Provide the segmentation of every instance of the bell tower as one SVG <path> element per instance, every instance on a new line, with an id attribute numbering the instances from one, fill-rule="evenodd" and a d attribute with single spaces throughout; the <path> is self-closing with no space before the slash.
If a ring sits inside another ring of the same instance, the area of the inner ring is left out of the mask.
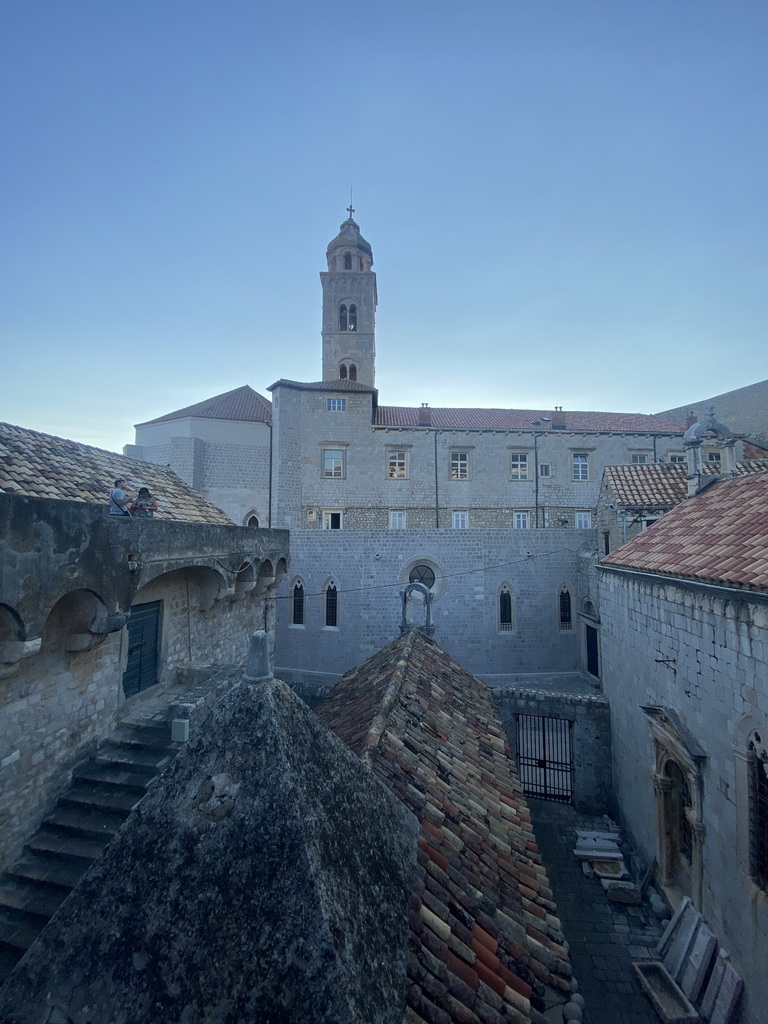
<path id="1" fill-rule="evenodd" d="M 352 217 L 354 210 L 351 205 L 348 209 L 350 216 L 340 226 L 340 232 L 327 247 L 327 270 L 320 274 L 323 291 L 322 345 L 322 380 L 346 379 L 375 387 L 375 313 L 377 302 L 376 275 L 372 270 L 373 260 L 371 245 L 361 236 L 359 227 Z"/>

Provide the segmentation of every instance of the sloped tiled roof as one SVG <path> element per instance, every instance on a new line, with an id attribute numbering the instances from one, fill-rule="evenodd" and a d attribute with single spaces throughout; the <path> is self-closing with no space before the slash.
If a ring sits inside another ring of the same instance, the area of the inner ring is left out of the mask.
<path id="1" fill-rule="evenodd" d="M 141 426 L 186 418 L 206 418 L 253 422 L 270 422 L 272 417 L 272 403 L 247 385 L 137 425 Z"/>
<path id="2" fill-rule="evenodd" d="M 408 987 L 409 1022 L 476 1021 L 530 1021 L 542 1008 L 543 984 L 568 995 L 571 970 L 552 894 L 536 843 L 528 810 L 490 690 L 421 633 L 409 631 L 346 675 L 317 708 L 317 715 L 345 741 L 418 819 L 420 828 L 417 872 L 412 899 Z"/>
<path id="3" fill-rule="evenodd" d="M 337 379 L 314 382 L 300 382 L 287 379 L 280 379 L 266 389 L 271 391 L 281 386 L 298 390 L 315 391 L 367 392 L 376 394 L 376 388 L 356 381 Z"/>
<path id="4" fill-rule="evenodd" d="M 714 483 L 708 489 L 678 505 L 653 526 L 602 560 L 601 564 L 766 592 L 768 588 L 768 472 L 755 472 Z"/>
<path id="5" fill-rule="evenodd" d="M 134 495 L 140 486 L 147 486 L 155 497 L 159 508 L 155 518 L 221 525 L 234 525 L 226 514 L 214 506 L 168 468 L 17 426 L 0 423 L 0 492 L 102 505 L 106 508 L 116 478 L 125 478 L 128 493 Z"/>
<path id="6" fill-rule="evenodd" d="M 650 463 L 641 465 L 618 465 L 606 467 L 604 479 L 617 506 L 627 508 L 673 507 L 687 497 L 687 468 L 686 464 Z M 740 460 L 735 464 L 740 475 L 768 471 L 768 460 Z M 707 464 L 702 468 L 705 475 L 713 475 L 719 473 L 719 467 L 713 464 Z"/>
<path id="7" fill-rule="evenodd" d="M 743 446 L 744 455 L 746 459 L 753 460 L 764 460 L 768 459 L 768 450 L 765 446 L 759 445 L 752 441 L 746 441 L 745 439 Z"/>
<path id="8" fill-rule="evenodd" d="M 440 428 L 557 431 L 552 424 L 553 414 L 551 410 L 492 409 L 474 408 L 435 408 L 429 407 L 430 426 Z M 627 413 L 585 412 L 574 411 L 561 414 L 565 422 L 565 430 L 579 432 L 616 432 L 682 434 L 685 430 L 685 423 L 668 420 L 651 415 Z M 415 427 L 419 425 L 420 410 L 416 408 L 378 406 L 376 425 L 388 426 Z M 549 422 L 543 421 L 548 416 Z"/>

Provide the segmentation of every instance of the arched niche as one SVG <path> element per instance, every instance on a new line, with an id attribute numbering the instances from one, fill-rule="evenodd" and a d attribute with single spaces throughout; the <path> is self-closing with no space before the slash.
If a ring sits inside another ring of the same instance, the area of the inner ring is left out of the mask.
<path id="1" fill-rule="evenodd" d="M 90 590 L 78 589 L 63 595 L 52 608 L 43 627 L 41 652 L 46 653 L 67 651 L 72 653 L 91 649 L 104 639 L 107 634 L 121 628 L 126 620 L 126 615 L 109 616 L 106 606 L 100 597 Z"/>
<path id="2" fill-rule="evenodd" d="M 168 597 L 169 593 L 188 603 L 189 607 L 203 612 L 210 610 L 215 602 L 234 593 L 235 583 L 231 584 L 220 570 L 205 566 L 191 566 L 159 574 L 148 581 L 138 590 L 132 603 L 139 604 Z"/>
<path id="3" fill-rule="evenodd" d="M 38 653 L 41 648 L 41 638 L 26 639 L 26 628 L 22 618 L 16 610 L 8 605 L 0 604 L 0 679 L 10 676 L 17 670 L 19 661 Z"/>

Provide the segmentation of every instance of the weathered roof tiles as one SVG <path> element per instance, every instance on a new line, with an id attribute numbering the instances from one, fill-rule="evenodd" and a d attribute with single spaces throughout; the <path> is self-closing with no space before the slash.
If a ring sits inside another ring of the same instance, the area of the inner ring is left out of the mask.
<path id="1" fill-rule="evenodd" d="M 362 665 L 350 671 L 318 707 L 317 714 L 368 764 L 379 778 L 417 817 L 420 827 L 417 873 L 412 896 L 406 1022 L 444 1024 L 451 1021 L 540 1022 L 545 986 L 565 996 L 570 990 L 570 966 L 546 873 L 539 856 L 525 799 L 488 688 L 419 632 L 407 632 Z"/>
<path id="2" fill-rule="evenodd" d="M 156 498 L 159 510 L 154 515 L 158 518 L 219 525 L 234 525 L 226 514 L 214 506 L 167 467 L 128 458 L 118 454 L 13 425 L 0 423 L 0 492 L 102 505 L 106 509 L 115 478 L 125 478 L 128 492 L 135 494 L 140 486 L 147 486 Z"/>

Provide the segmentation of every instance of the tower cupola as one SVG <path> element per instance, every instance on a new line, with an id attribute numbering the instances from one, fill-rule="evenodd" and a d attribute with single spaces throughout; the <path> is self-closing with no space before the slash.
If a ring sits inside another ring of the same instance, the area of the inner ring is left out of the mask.
<path id="1" fill-rule="evenodd" d="M 340 225 L 339 233 L 328 245 L 326 254 L 328 270 L 320 273 L 323 292 L 322 344 L 323 348 L 323 380 L 349 380 L 375 386 L 375 314 L 377 302 L 376 275 L 372 272 L 373 258 L 371 246 L 362 236 L 358 224 L 352 219 L 353 207 L 347 208 L 351 216 Z"/>

